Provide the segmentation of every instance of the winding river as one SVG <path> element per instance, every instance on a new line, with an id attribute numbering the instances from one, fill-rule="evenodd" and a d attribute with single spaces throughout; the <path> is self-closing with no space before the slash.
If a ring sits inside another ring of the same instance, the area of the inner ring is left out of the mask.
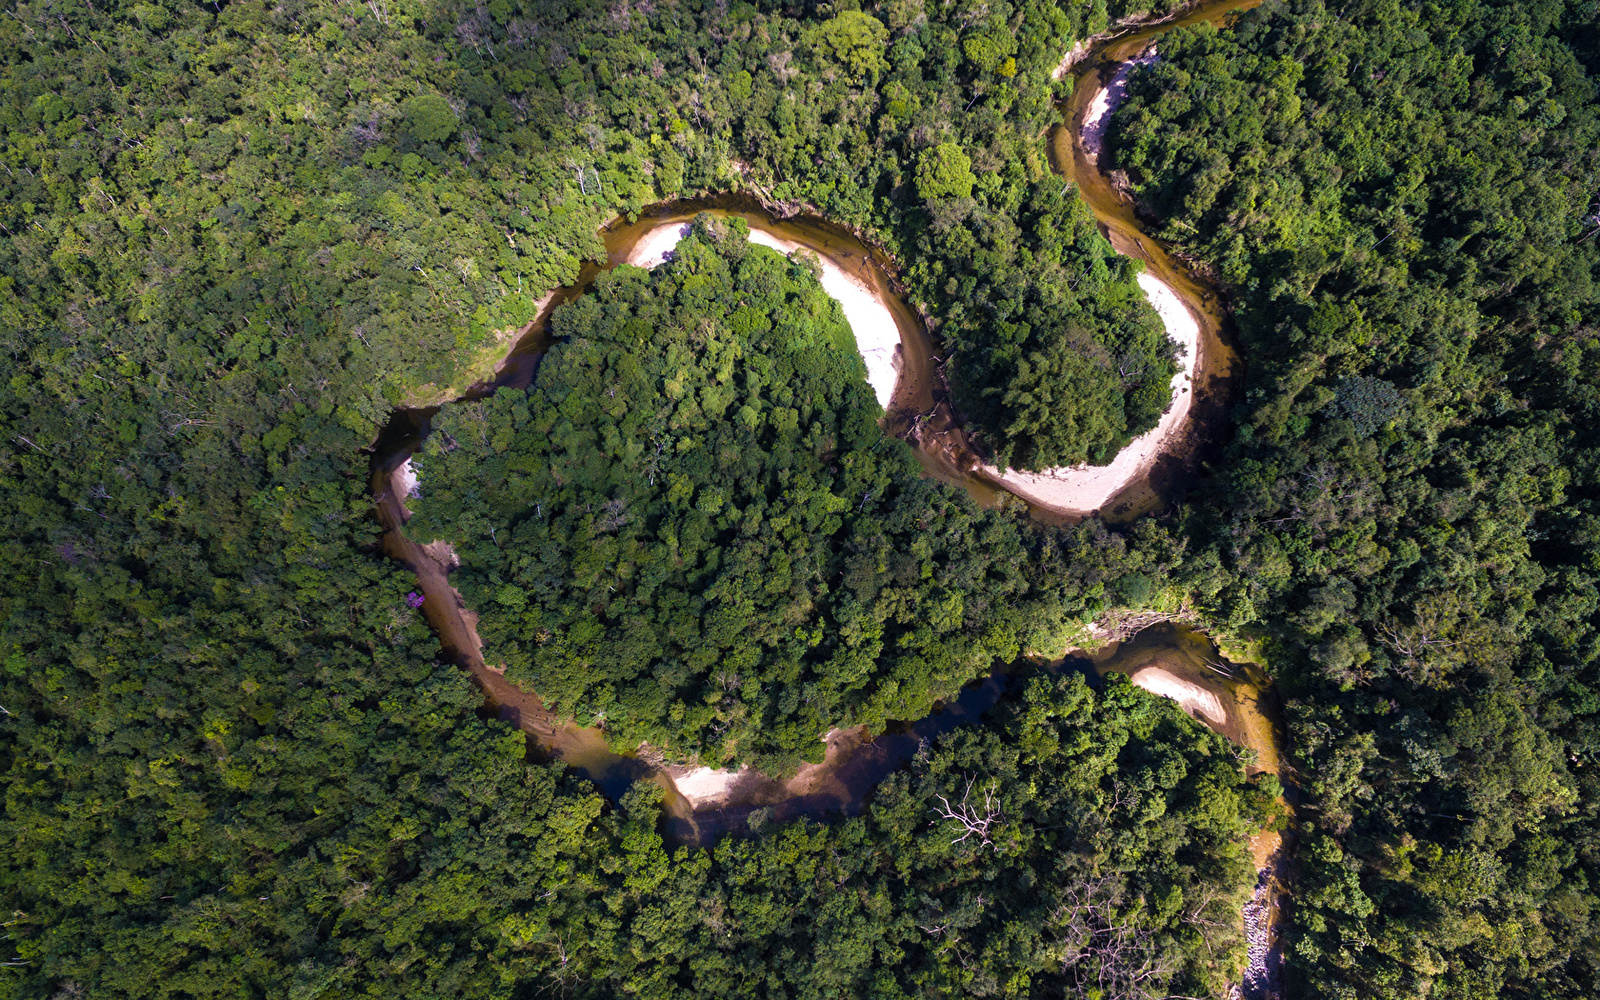
<path id="1" fill-rule="evenodd" d="M 1117 251 L 1141 259 L 1153 284 L 1169 290 L 1171 303 L 1155 303 L 1172 330 L 1171 308 L 1183 309 L 1196 327 L 1190 373 L 1174 381 L 1177 393 L 1192 392 L 1180 412 L 1108 488 L 1104 474 L 1086 490 L 1083 469 L 1002 477 L 972 449 L 945 392 L 927 327 L 900 294 L 894 262 L 839 225 L 808 214 L 776 218 L 751 196 L 734 194 L 655 206 L 632 222 L 617 221 L 602 232 L 608 261 L 584 265 L 578 281 L 549 295 L 490 381 L 473 387 L 464 399 L 530 385 L 546 348 L 549 314 L 584 291 L 600 271 L 624 262 L 654 263 L 673 240 L 661 238 L 703 211 L 742 219 L 769 245 L 806 248 L 819 256 L 835 282 L 848 282 L 871 300 L 898 337 L 893 376 L 884 382 L 882 358 L 867 358 L 890 431 L 912 442 L 927 473 L 970 490 L 980 502 L 995 503 L 1008 491 L 1029 502 L 1036 516 L 1055 522 L 1094 513 L 1123 520 L 1157 509 L 1191 471 L 1204 444 L 1217 438 L 1242 366 L 1224 336 L 1226 309 L 1215 292 L 1192 270 L 1143 230 L 1131 203 L 1096 163 L 1095 141 L 1103 124 L 1105 87 L 1118 88 L 1118 70 L 1148 50 L 1153 39 L 1174 26 L 1221 19 L 1260 0 L 1222 0 L 1199 4 L 1164 22 L 1124 26 L 1073 50 L 1058 72 L 1073 79 L 1073 91 L 1048 139 L 1054 168 L 1078 189 Z M 734 772 L 666 765 L 647 748 L 621 755 L 608 747 L 601 732 L 564 722 L 535 695 L 513 685 L 482 658 L 473 615 L 448 582 L 455 557 L 443 543 L 420 545 L 405 535 L 408 459 L 424 437 L 437 407 L 401 410 L 376 442 L 372 485 L 383 527 L 384 553 L 415 570 L 426 599 L 422 607 L 448 658 L 467 668 L 486 694 L 486 710 L 532 734 L 541 756 L 560 759 L 590 777 L 614 800 L 635 780 L 654 780 L 665 788 L 668 832 L 678 842 L 705 843 L 746 824 L 758 810 L 771 819 L 847 814 L 861 810 L 879 780 L 911 759 L 923 740 L 976 721 L 1009 690 L 1008 675 L 1000 668 L 928 717 L 874 735 L 861 728 L 827 733 L 825 760 L 781 781 L 747 770 Z M 1270 770 L 1289 780 L 1280 752 L 1284 737 L 1270 681 L 1253 665 L 1230 663 L 1207 636 L 1179 622 L 1166 622 L 1112 639 L 1094 652 L 1080 650 L 1052 666 L 1100 677 L 1122 672 L 1140 686 L 1179 701 L 1186 710 L 1255 755 L 1251 770 Z M 1266 829 L 1250 845 L 1263 879 L 1247 919 L 1252 955 L 1251 972 L 1266 978 L 1242 984 L 1244 997 L 1275 994 L 1269 959 L 1282 853 L 1278 834 Z"/>

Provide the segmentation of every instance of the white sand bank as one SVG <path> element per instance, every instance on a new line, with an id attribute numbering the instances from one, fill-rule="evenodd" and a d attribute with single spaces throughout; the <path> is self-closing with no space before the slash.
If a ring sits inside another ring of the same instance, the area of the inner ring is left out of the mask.
<path id="1" fill-rule="evenodd" d="M 868 282 L 848 272 L 826 256 L 818 255 L 822 270 L 821 285 L 825 292 L 839 303 L 855 337 L 858 350 L 865 361 L 869 382 L 881 406 L 887 408 L 894 393 L 899 367 L 900 334 L 893 315 Z M 646 268 L 658 266 L 689 230 L 688 223 L 672 223 L 663 225 L 645 234 L 635 245 L 624 262 Z M 762 230 L 752 228 L 749 242 L 773 248 L 786 255 L 803 248 L 802 244 L 784 239 Z"/>
<path id="2" fill-rule="evenodd" d="M 412 463 L 412 458 L 408 457 L 398 467 L 395 474 L 395 485 L 401 499 L 411 499 L 420 497 L 419 476 Z"/>
<path id="3" fill-rule="evenodd" d="M 1133 684 L 1154 694 L 1174 700 L 1187 711 L 1200 716 L 1218 727 L 1226 722 L 1226 713 L 1217 695 L 1198 684 L 1182 678 L 1163 668 L 1151 666 L 1143 668 L 1133 673 L 1130 678 Z"/>
<path id="4" fill-rule="evenodd" d="M 677 791 L 696 809 L 725 799 L 738 779 L 748 771 L 748 766 L 735 770 L 720 770 L 702 767 L 673 778 L 673 783 Z"/>
<path id="5" fill-rule="evenodd" d="M 667 260 L 672 250 L 689 233 L 690 225 L 686 223 L 671 223 L 659 226 L 647 232 L 636 242 L 622 262 L 648 269 L 652 269 Z"/>
<path id="6" fill-rule="evenodd" d="M 1030 500 L 1063 510 L 1089 512 L 1100 508 L 1121 490 L 1148 471 L 1159 454 L 1183 431 L 1193 399 L 1192 377 L 1200 339 L 1200 324 L 1169 285 L 1149 273 L 1141 273 L 1136 279 L 1173 340 L 1180 346 L 1179 369 L 1172 379 L 1172 402 L 1155 427 L 1131 441 L 1108 465 L 1056 468 L 1035 474 L 1011 470 L 1003 475 L 993 466 L 984 466 L 984 471 L 1008 489 Z"/>
<path id="7" fill-rule="evenodd" d="M 1086 110 L 1080 134 L 1082 148 L 1091 163 L 1096 162 L 1103 148 L 1104 137 L 1111 113 L 1118 107 L 1126 95 L 1128 80 L 1135 67 L 1152 64 L 1157 60 L 1157 51 L 1152 47 L 1144 54 L 1119 65 L 1107 85 L 1098 91 L 1091 100 Z"/>

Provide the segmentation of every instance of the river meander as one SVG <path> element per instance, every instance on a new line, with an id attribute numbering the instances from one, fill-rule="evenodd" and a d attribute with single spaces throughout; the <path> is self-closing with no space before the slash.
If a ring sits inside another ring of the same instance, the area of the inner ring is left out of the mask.
<path id="1" fill-rule="evenodd" d="M 472 388 L 465 399 L 531 384 L 546 348 L 549 313 L 585 290 L 600 271 L 628 260 L 643 239 L 705 211 L 742 219 L 754 230 L 815 253 L 878 298 L 900 333 L 896 377 L 886 410 L 885 429 L 911 440 L 927 473 L 970 490 L 981 502 L 996 503 L 1005 489 L 1032 501 L 1035 514 L 1051 520 L 1076 518 L 1092 511 L 1121 520 L 1156 508 L 1174 481 L 1190 473 L 1197 450 L 1225 424 L 1227 405 L 1241 365 L 1225 337 L 1225 304 L 1200 276 L 1145 232 L 1130 201 L 1098 166 L 1079 138 L 1092 101 L 1120 64 L 1147 51 L 1153 38 L 1177 25 L 1219 20 L 1260 0 L 1223 0 L 1197 5 L 1173 20 L 1114 31 L 1062 65 L 1075 82 L 1060 123 L 1047 136 L 1054 168 L 1078 188 L 1116 250 L 1142 260 L 1148 273 L 1172 290 L 1200 327 L 1193 367 L 1193 401 L 1179 429 L 1105 502 L 1088 509 L 1051 505 L 1025 482 L 1007 481 L 984 469 L 943 389 L 934 346 L 919 315 L 901 296 L 894 262 L 843 227 L 813 216 L 776 217 L 748 195 L 731 195 L 653 206 L 633 221 L 617 221 L 602 231 L 608 262 L 585 264 L 577 283 L 550 294 L 491 380 Z M 423 438 L 436 407 L 401 411 L 377 442 L 373 478 L 387 555 L 414 569 L 427 599 L 422 607 L 447 657 L 467 668 L 485 692 L 488 710 L 534 736 L 539 755 L 559 759 L 590 777 L 614 800 L 635 780 L 654 780 L 666 790 L 669 832 L 677 841 L 704 843 L 746 824 L 758 809 L 772 819 L 848 814 L 861 810 L 877 783 L 913 757 L 922 742 L 961 725 L 973 724 L 1009 690 L 1008 673 L 1001 667 L 922 720 L 892 725 L 883 734 L 857 729 L 827 733 L 824 760 L 786 778 L 667 765 L 648 749 L 620 754 L 606 744 L 603 732 L 564 722 L 537 697 L 511 684 L 481 657 L 473 615 L 447 581 L 454 557 L 441 542 L 422 546 L 406 536 L 404 464 Z M 1284 773 L 1281 725 L 1270 681 L 1251 664 L 1229 664 L 1205 635 L 1182 624 L 1162 624 L 1056 662 L 1050 669 L 1081 671 L 1098 681 L 1112 673 L 1127 674 L 1137 685 L 1174 699 L 1212 728 L 1254 752 L 1253 769 Z M 1278 835 L 1266 830 L 1252 844 L 1269 908 L 1273 902 L 1268 859 L 1277 852 Z M 1264 935 L 1271 915 L 1258 918 Z"/>

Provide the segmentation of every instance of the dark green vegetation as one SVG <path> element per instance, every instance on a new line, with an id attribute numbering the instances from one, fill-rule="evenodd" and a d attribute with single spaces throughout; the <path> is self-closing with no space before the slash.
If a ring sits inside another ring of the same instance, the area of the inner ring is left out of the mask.
<path id="1" fill-rule="evenodd" d="M 1264 8 L 1231 32 L 1187 31 L 1161 40 L 1162 64 L 1138 74 L 1112 129 L 1115 154 L 1174 241 L 1214 266 L 1235 294 L 1251 381 L 1236 442 L 1190 515 L 1196 586 L 1217 618 L 1256 623 L 1280 642 L 1280 680 L 1294 696 L 1292 733 L 1311 792 L 1293 949 L 1307 994 L 1322 997 L 1590 997 L 1600 976 L 1600 785 L 1595 766 L 1600 739 L 1600 561 L 1600 319 L 1596 285 L 1600 254 L 1600 32 L 1594 4 L 1307 2 Z"/>
<path id="2" fill-rule="evenodd" d="M 699 752 L 709 759 L 820 756 L 820 734 L 835 727 L 919 718 L 965 683 L 1026 648 L 1050 648 L 1086 612 L 1051 536 L 1005 513 L 980 511 L 962 491 L 925 478 L 905 443 L 886 436 L 849 329 L 810 269 L 745 240 L 742 222 L 725 227 L 702 216 L 671 262 L 649 273 L 627 266 L 602 277 L 593 293 L 555 312 L 553 347 L 531 392 L 503 389 L 490 401 L 445 407 L 419 461 L 423 489 L 408 534 L 452 542 L 465 568 L 455 578 L 469 607 L 480 610 L 486 659 L 587 726 L 602 719 L 614 744 Z"/>
<path id="3" fill-rule="evenodd" d="M 1229 745 L 1168 705 L 1119 684 L 1100 697 L 1075 678 L 1036 682 L 983 731 L 954 733 L 884 784 L 867 815 L 827 825 L 757 826 L 755 837 L 726 839 L 713 851 L 667 853 L 653 829 L 655 810 L 642 784 L 616 811 L 575 832 L 574 845 L 597 871 L 590 885 L 531 873 L 521 902 L 483 938 L 493 962 L 527 982 L 562 980 L 592 995 L 829 997 L 1062 996 L 1100 988 L 1105 996 L 1216 993 L 1242 962 L 1241 933 L 1229 918 L 1254 876 L 1239 838 L 1271 815 L 1275 780 L 1258 789 L 1243 780 Z"/>
<path id="4" fill-rule="evenodd" d="M 575 275 L 601 221 L 659 199 L 744 184 L 870 230 L 895 251 L 951 346 L 957 398 L 1011 465 L 1102 455 L 1152 418 L 1164 347 L 1120 263 L 1043 164 L 1052 65 L 1069 43 L 1122 11 L 1087 5 L 880 3 L 864 11 L 686 4 L 423 7 L 236 0 L 209 5 L 17 2 L 0 17 L 0 540 L 0 997 L 531 996 L 554 992 L 1058 994 L 1157 967 L 1131 993 L 1217 996 L 1239 953 L 1224 920 L 1248 877 L 1232 841 L 1262 810 L 1218 742 L 1148 697 L 1041 690 L 892 779 L 865 817 L 828 826 L 771 824 L 709 850 L 666 854 L 647 794 L 610 805 L 569 774 L 525 763 L 523 738 L 472 713 L 480 700 L 404 602 L 411 581 L 378 555 L 363 452 L 396 401 L 467 384 L 544 290 Z M 660 286 L 623 274 L 561 321 L 596 335 L 561 350 L 572 381 L 445 416 L 463 453 L 493 451 L 477 487 L 442 454 L 427 469 L 460 506 L 425 514 L 462 540 L 466 585 L 486 610 L 491 649 L 572 708 L 683 749 L 792 759 L 825 726 L 911 708 L 1069 621 L 1180 589 L 1219 625 L 1262 634 L 1284 682 L 1307 791 L 1290 961 L 1306 996 L 1591 997 L 1597 969 L 1600 458 L 1596 101 L 1600 40 L 1593 4 L 1359 3 L 1273 5 L 1232 33 L 1172 36 L 1113 130 L 1114 150 L 1175 242 L 1215 266 L 1237 301 L 1252 382 L 1235 441 L 1171 519 L 1044 533 L 911 480 L 900 446 L 877 437 L 833 311 L 788 264 L 747 318 L 675 284 L 672 309 L 722 323 L 707 343 L 749 352 L 729 369 L 684 365 L 725 409 L 668 469 L 693 489 L 685 508 L 641 474 L 659 410 L 609 413 L 610 391 L 651 400 L 668 355 L 604 345 L 605 314 L 649 307 Z M 748 588 L 710 638 L 764 676 L 731 690 L 710 663 L 590 687 L 574 663 L 615 652 L 658 667 L 707 637 L 633 636 L 610 585 L 670 623 L 701 585 Z M 777 506 L 802 472 L 835 527 L 782 540 L 742 533 L 757 499 Z M 1000 794 L 993 846 L 960 845 L 937 804 Z M 594 459 L 543 508 L 538 468 L 512 468 L 538 448 Z M 528 440 L 558 395 L 594 423 Z M 637 557 L 697 530 L 695 567 Z M 960 621 L 896 612 L 961 589 Z M 1116 941 L 1126 962 L 1083 962 L 1079 948 Z M 832 407 L 780 404 L 802 379 Z M 804 597 L 806 637 L 773 628 Z M 595 531 L 619 495 L 629 520 Z M 879 483 L 898 505 L 863 502 Z"/>
<path id="5" fill-rule="evenodd" d="M 940 316 L 946 341 L 960 350 L 952 371 L 958 401 L 994 445 L 999 462 L 1032 467 L 1109 455 L 1160 416 L 1172 367 L 1169 342 L 1084 210 L 1049 174 L 1037 135 L 1052 120 L 1050 70 L 1073 32 L 1102 25 L 1104 14 L 1066 14 L 1044 1 L 923 11 L 918 0 L 895 0 L 876 12 L 796 19 L 799 10 L 672 3 L 645 10 L 587 3 L 494 3 L 407 13 L 355 4 L 100 5 L 74 0 L 71 10 L 22 5 L 0 30 L 9 68 L 0 121 L 10 136 L 4 192 L 10 296 L 36 297 L 62 329 L 129 326 L 145 332 L 125 365 L 158 348 L 197 373 L 251 366 L 363 429 L 382 420 L 387 404 L 468 385 L 545 291 L 576 276 L 580 260 L 604 257 L 595 230 L 608 219 L 663 199 L 749 186 L 778 203 L 808 203 L 881 239 L 903 259 L 914 293 Z M 1075 392 L 1054 392 L 1056 373 L 1072 378 Z M 40 327 L 27 308 L 7 322 Z"/>
<path id="6" fill-rule="evenodd" d="M 718 761 L 729 751 L 820 754 L 819 734 L 836 725 L 919 717 L 998 658 L 1014 658 L 1031 588 L 1019 573 L 1025 540 L 1012 520 L 978 512 L 960 492 L 923 478 L 906 445 L 885 435 L 849 328 L 810 270 L 703 216 L 670 262 L 651 273 L 627 266 L 602 277 L 593 293 L 555 312 L 553 347 L 531 392 L 503 389 L 492 401 L 446 407 L 418 463 L 425 486 L 408 530 L 415 538 L 449 540 L 467 568 L 456 579 L 468 606 L 480 609 L 486 659 L 586 725 L 602 719 L 618 745 L 697 749 Z"/>
<path id="7" fill-rule="evenodd" d="M 603 253 L 594 231 L 606 220 L 662 199 L 745 186 L 865 228 L 902 256 L 915 294 L 939 314 L 947 342 L 961 350 L 953 370 L 958 400 L 1011 464 L 1048 464 L 1108 456 L 1159 416 L 1171 370 L 1168 341 L 1084 211 L 1049 175 L 1037 134 L 1052 118 L 1048 72 L 1077 23 L 1048 3 L 924 12 L 916 1 L 817 21 L 748 6 L 663 5 L 652 14 L 586 3 L 494 4 L 404 15 L 361 5 L 231 3 L 209 13 L 146 4 L 107 8 L 76 1 L 75 13 L 23 6 L 3 29 L 12 68 L 0 123 L 12 133 L 4 222 L 14 239 L 18 289 L 67 280 L 81 327 L 111 322 L 187 332 L 173 349 L 211 365 L 280 365 L 302 395 L 331 398 L 357 421 L 381 422 L 384 407 L 429 384 L 462 386 L 482 370 L 496 335 L 531 319 L 536 298 Z M 319 373 L 334 365 L 349 375 L 332 388 L 295 371 L 302 361 Z M 1053 395 L 1051 374 L 1065 371 L 1085 390 Z M 1068 357 L 1055 347 L 1063 336 L 1084 349 Z"/>
<path id="8" fill-rule="evenodd" d="M 601 250 L 594 228 L 615 213 L 680 193 L 726 187 L 737 100 L 762 101 L 779 134 L 804 140 L 785 162 L 806 173 L 783 196 L 829 200 L 808 149 L 844 150 L 811 91 L 855 86 L 822 61 L 858 54 L 815 34 L 814 18 L 656 2 L 653 14 L 588 4 L 414 9 L 330 3 L 123 3 L 14 4 L 0 19 L 0 540 L 0 996 L 484 996 L 516 993 L 479 945 L 550 881 L 595 894 L 600 941 L 539 938 L 524 993 L 549 987 L 565 946 L 626 956 L 653 916 L 605 908 L 611 885 L 627 890 L 626 842 L 648 845 L 651 810 L 614 814 L 588 787 L 522 761 L 523 739 L 472 714 L 480 699 L 454 668 L 432 664 L 437 644 L 404 599 L 412 581 L 378 554 L 363 452 L 396 402 L 480 376 L 495 333 L 527 320 L 537 296 Z M 884 88 L 927 65 L 931 83 L 888 92 L 874 114 L 928 100 L 887 131 L 918 150 L 959 141 L 974 167 L 975 191 L 955 208 L 1007 220 L 986 202 L 991 162 L 948 123 L 972 96 L 960 38 L 989 28 L 920 27 L 927 56 L 864 72 Z M 1089 528 L 1061 586 L 1096 608 L 1114 599 L 1124 562 L 1157 576 L 1120 538 Z M 1124 889 L 1115 916 L 1163 936 L 1158 955 L 1184 963 L 1164 917 L 1140 916 L 1149 877 Z M 909 178 L 870 206 L 907 227 L 926 224 Z M 1077 220 L 1091 283 L 1113 296 L 1104 249 Z M 1200 786 L 1168 766 L 1159 771 L 1181 809 Z M 1013 123 L 981 97 L 961 123 Z M 1038 966 L 1000 955 L 989 970 L 1003 981 Z M 1166 882 L 1236 884 L 1224 866 Z M 1005 230 L 985 243 L 1015 255 L 1020 242 Z M 1218 835 L 1203 831 L 1191 856 L 1203 863 Z M 1116 873 L 1143 865 L 1131 838 Z M 610 830 L 590 849 L 582 831 L 598 820 Z M 807 100 L 777 99 L 779 73 Z M 1094 328 L 1112 351 L 1121 334 Z M 1019 886 L 1036 861 L 1012 868 Z"/>
<path id="9" fill-rule="evenodd" d="M 1253 875 L 1238 838 L 1270 813 L 1274 782 L 1244 783 L 1228 745 L 1168 705 L 1121 685 L 1096 697 L 1077 679 L 1036 683 L 990 732 L 953 734 L 888 783 L 868 816 L 833 824 L 771 824 L 710 850 L 668 849 L 656 831 L 659 788 L 641 783 L 614 808 L 563 769 L 525 765 L 522 737 L 470 714 L 478 695 L 454 669 L 399 665 L 383 679 L 409 691 L 365 710 L 356 706 L 378 692 L 338 674 L 338 704 L 286 711 L 280 723 L 216 724 L 204 764 L 177 751 L 133 774 L 120 754 L 105 755 L 127 787 L 122 803 L 82 802 L 65 815 L 23 809 L 34 796 L 13 781 L 7 835 L 12 873 L 29 860 L 38 895 L 7 892 L 27 909 L 7 921 L 13 953 L 24 959 L 0 980 L 2 996 L 340 997 L 585 995 L 823 997 L 1059 994 L 1064 981 L 1214 990 L 1240 962 L 1239 933 L 1226 919 Z M 204 773 L 256 775 L 228 785 L 253 790 L 244 807 L 216 817 L 202 806 Z M 79 840 L 94 846 L 92 877 L 73 866 Z M 137 841 L 155 827 L 171 832 L 158 851 Z M 55 758 L 92 784 L 92 765 Z"/>

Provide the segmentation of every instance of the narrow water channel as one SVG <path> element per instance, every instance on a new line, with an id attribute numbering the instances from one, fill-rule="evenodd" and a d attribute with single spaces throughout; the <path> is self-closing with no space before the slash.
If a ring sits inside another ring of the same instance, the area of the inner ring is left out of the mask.
<path id="1" fill-rule="evenodd" d="M 893 725 L 883 734 L 854 730 L 828 733 L 825 760 L 781 782 L 748 770 L 732 775 L 663 766 L 649 754 L 620 754 L 608 747 L 601 732 L 561 721 L 533 693 L 521 691 L 483 661 L 475 631 L 475 618 L 448 583 L 453 556 L 442 544 L 420 545 L 405 536 L 403 465 L 424 438 L 436 407 L 399 411 L 376 443 L 372 486 L 383 525 L 385 553 L 416 571 L 426 598 L 423 608 L 448 657 L 468 668 L 486 694 L 487 710 L 534 735 L 539 754 L 560 759 L 589 777 L 614 800 L 635 780 L 655 780 L 666 789 L 670 831 L 679 842 L 708 842 L 727 830 L 743 828 L 758 809 L 773 820 L 856 812 L 886 775 L 909 761 L 923 741 L 976 720 L 1009 689 L 1005 669 L 967 687 L 957 699 L 924 719 Z M 624 260 L 645 235 L 707 211 L 733 218 L 816 252 L 871 288 L 892 313 L 901 339 L 898 379 L 885 419 L 886 430 L 913 439 L 927 473 L 970 489 L 982 502 L 997 502 L 1002 488 L 983 474 L 946 397 L 926 327 L 900 294 L 894 262 L 836 224 L 809 215 L 776 219 L 751 196 L 733 194 L 651 207 L 632 222 L 617 221 L 602 232 L 608 261 L 585 264 L 577 282 L 550 295 L 491 380 L 471 388 L 465 399 L 530 385 L 548 345 L 549 313 L 584 292 L 600 272 Z M 1071 67 L 1074 89 L 1048 139 L 1055 168 L 1078 189 L 1117 251 L 1139 258 L 1150 272 L 1174 289 L 1202 326 L 1195 378 L 1197 402 L 1189 429 L 1148 475 L 1129 485 L 1102 513 L 1129 518 L 1150 510 L 1223 416 L 1239 360 L 1224 338 L 1225 307 L 1204 281 L 1143 230 L 1132 205 L 1090 158 L 1079 138 L 1090 101 L 1119 64 L 1145 51 L 1153 38 L 1177 25 L 1219 20 L 1260 0 L 1225 0 L 1200 5 L 1164 24 L 1124 29 L 1095 41 Z M 1281 732 L 1269 682 L 1249 667 L 1228 664 L 1203 633 L 1167 624 L 1055 664 L 1053 669 L 1080 670 L 1094 678 L 1125 672 L 1140 686 L 1174 697 L 1214 729 L 1256 752 L 1257 769 L 1280 770 Z M 1263 858 L 1272 846 L 1252 845 Z M 694 801 L 679 793 L 681 782 Z"/>

